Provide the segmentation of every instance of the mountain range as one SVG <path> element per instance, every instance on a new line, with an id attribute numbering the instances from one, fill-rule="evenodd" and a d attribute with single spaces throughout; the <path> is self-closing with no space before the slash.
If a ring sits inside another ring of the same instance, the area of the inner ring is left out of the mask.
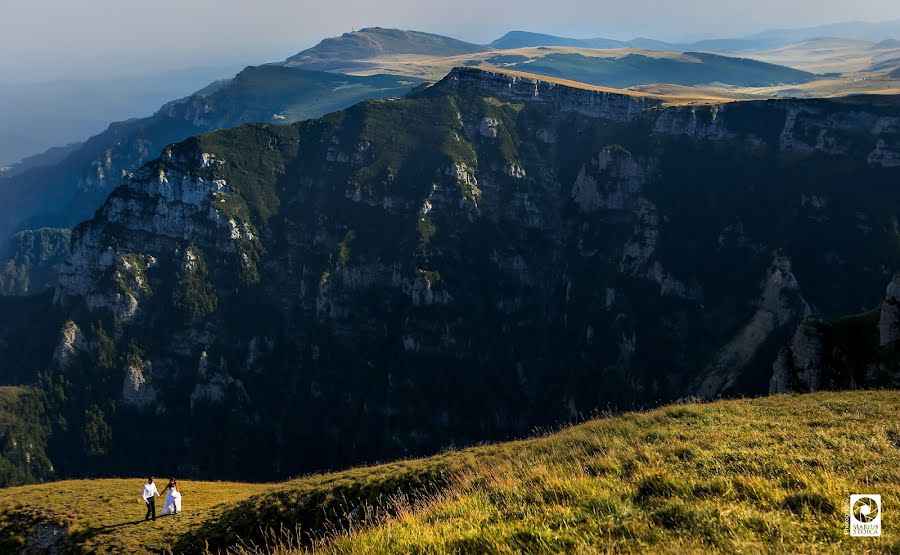
<path id="1" fill-rule="evenodd" d="M 676 43 L 641 37 L 625 41 L 603 38 L 577 39 L 523 31 L 511 31 L 489 45 L 499 49 L 510 49 L 537 46 L 562 46 L 597 49 L 638 48 L 649 50 L 682 52 L 691 51 L 732 51 L 737 52 L 771 46 L 783 43 L 776 39 L 735 38 L 731 39 L 708 39 L 694 42 Z"/>
<path id="2" fill-rule="evenodd" d="M 289 125 L 252 124 L 206 133 L 169 147 L 116 188 L 91 219 L 77 226 L 54 293 L 11 305 L 5 326 L 31 341 L 6 344 L 0 359 L 20 383 L 34 383 L 46 424 L 23 429 L 32 449 L 6 447 L 9 463 L 29 477 L 120 474 L 141 464 L 147 447 L 162 455 L 160 465 L 184 476 L 262 480 L 518 436 L 596 409 L 641 407 L 693 395 L 705 397 L 897 384 L 898 293 L 893 275 L 900 267 L 896 182 L 900 168 L 900 116 L 894 97 L 716 102 L 695 102 L 574 84 L 512 70 L 457 68 L 438 83 L 396 99 L 369 100 L 321 118 Z M 833 353 L 845 353 L 852 364 L 829 363 Z"/>
<path id="3" fill-rule="evenodd" d="M 455 65 L 473 65 L 529 71 L 560 78 L 613 87 L 628 87 L 664 82 L 682 86 L 717 83 L 730 87 L 770 85 L 780 83 L 796 86 L 816 80 L 811 73 L 745 59 L 700 53 L 675 54 L 630 49 L 610 51 L 558 49 L 546 46 L 505 51 L 427 33 L 378 28 L 368 28 L 324 41 L 280 63 L 246 68 L 232 79 L 213 83 L 190 96 L 164 105 L 153 116 L 114 123 L 105 131 L 80 143 L 51 151 L 22 162 L 0 176 L 0 238 L 24 229 L 67 228 L 91 216 L 122 178 L 159 153 L 167 145 L 207 130 L 230 127 L 248 121 L 289 123 L 343 108 L 363 99 L 397 96 L 426 80 L 437 80 Z M 28 257 L 29 263 L 11 260 L 17 248 L 15 238 L 0 240 L 0 294 L 34 293 L 49 285 L 46 265 L 57 255 Z M 337 71 L 353 71 L 361 75 L 345 75 Z M 32 270 L 40 275 L 26 276 Z"/>
<path id="4" fill-rule="evenodd" d="M 17 106 L 16 110 L 6 112 L 0 108 L 0 120 L 6 128 L 0 134 L 0 165 L 10 165 L 18 159 L 52 146 L 82 139 L 92 130 L 127 113 L 138 115 L 157 106 L 161 100 L 181 95 L 212 79 L 226 76 L 231 72 L 225 68 L 194 68 L 147 76 L 119 76 L 115 79 L 0 85 L 0 106 Z M 626 40 L 603 38 L 571 38 L 518 30 L 510 32 L 486 45 L 479 45 L 429 33 L 372 27 L 323 41 L 322 50 L 331 49 L 333 56 L 316 59 L 317 69 L 337 70 L 352 51 L 359 59 L 392 54 L 434 55 L 446 56 L 483 51 L 487 48 L 510 49 L 534 46 L 561 46 L 587 48 L 635 48 L 660 51 L 742 52 L 749 53 L 818 38 L 854 39 L 875 43 L 900 37 L 900 21 L 880 22 L 845 22 L 806 28 L 768 30 L 744 37 L 726 37 L 684 42 L 672 42 L 643 37 Z M 288 60 L 303 62 L 301 53 Z"/>
<path id="5" fill-rule="evenodd" d="M 640 37 L 629 40 L 617 40 L 605 38 L 576 39 L 523 31 L 512 31 L 491 43 L 492 47 L 505 49 L 544 45 L 549 46 L 565 46 L 591 48 L 611 48 L 632 47 L 656 50 L 685 52 L 695 50 L 699 51 L 738 52 L 771 48 L 814 39 L 829 38 L 845 39 L 877 43 L 900 38 L 900 20 L 877 22 L 852 21 L 809 27 L 765 30 L 745 37 L 715 38 L 684 42 L 669 42 L 650 38 Z"/>

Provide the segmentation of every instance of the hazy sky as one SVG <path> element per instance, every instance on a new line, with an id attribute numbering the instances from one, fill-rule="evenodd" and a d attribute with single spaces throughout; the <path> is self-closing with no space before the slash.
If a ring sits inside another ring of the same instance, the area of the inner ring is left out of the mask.
<path id="1" fill-rule="evenodd" d="M 430 31 L 476 42 L 488 42 L 508 30 L 520 29 L 580 37 L 632 38 L 637 35 L 672 40 L 746 35 L 769 28 L 808 26 L 847 20 L 883 20 L 900 18 L 900 0 L 403 0 L 0 0 L 0 82 L 139 73 L 204 65 L 253 64 L 279 60 L 316 43 L 322 38 L 365 26 L 385 26 Z"/>

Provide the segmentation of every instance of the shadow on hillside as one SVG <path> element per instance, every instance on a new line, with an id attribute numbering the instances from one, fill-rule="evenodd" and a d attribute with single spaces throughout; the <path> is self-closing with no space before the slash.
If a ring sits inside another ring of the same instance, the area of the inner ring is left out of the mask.
<path id="1" fill-rule="evenodd" d="M 116 529 L 143 524 L 145 523 L 149 524 L 152 521 L 146 521 L 142 518 L 134 520 L 113 524 L 94 527 L 80 531 L 76 535 L 82 538 L 88 538 L 109 533 Z M 158 515 L 157 519 L 165 518 L 173 515 Z"/>

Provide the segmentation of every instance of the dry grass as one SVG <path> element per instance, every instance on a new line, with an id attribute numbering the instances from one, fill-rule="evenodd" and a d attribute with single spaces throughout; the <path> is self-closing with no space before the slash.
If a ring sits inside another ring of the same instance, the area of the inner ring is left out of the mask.
<path id="1" fill-rule="evenodd" d="M 155 551 L 167 546 L 186 551 L 227 549 L 234 553 L 438 553 L 775 552 L 900 552 L 896 505 L 900 490 L 900 391 L 858 391 L 678 405 L 597 420 L 544 437 L 446 453 L 433 457 L 298 479 L 278 485 L 185 483 L 185 514 L 148 524 L 134 522 L 142 513 L 137 497 L 141 480 L 72 481 L 0 491 L 0 533 L 10 533 L 9 523 L 30 514 L 68 523 L 73 550 L 104 552 Z M 847 498 L 852 493 L 880 493 L 884 500 L 884 536 L 876 539 L 850 538 L 844 529 Z M 266 526 L 279 532 L 259 534 Z"/>
<path id="2" fill-rule="evenodd" d="M 900 497 L 900 396 L 895 392 L 855 392 L 678 406 L 594 422 L 508 449 L 501 445 L 502 456 L 473 470 L 441 494 L 400 505 L 389 518 L 323 539 L 312 551 L 323 553 L 468 553 L 743 552 L 806 552 L 810 553 L 893 552 L 900 550 L 900 535 L 896 530 L 897 512 L 890 501 Z M 849 493 L 880 493 L 885 500 L 885 532 L 880 539 L 850 538 L 845 531 L 845 507 Z"/>

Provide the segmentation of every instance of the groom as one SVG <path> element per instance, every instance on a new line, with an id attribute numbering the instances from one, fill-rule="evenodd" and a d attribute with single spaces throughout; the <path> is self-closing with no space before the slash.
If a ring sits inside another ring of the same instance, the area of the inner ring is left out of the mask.
<path id="1" fill-rule="evenodd" d="M 147 512 L 145 516 L 145 521 L 152 518 L 154 522 L 156 518 L 155 503 L 155 497 L 159 497 L 160 495 L 154 482 L 154 478 L 150 476 L 147 483 L 144 486 L 142 496 L 147 506 Z"/>

